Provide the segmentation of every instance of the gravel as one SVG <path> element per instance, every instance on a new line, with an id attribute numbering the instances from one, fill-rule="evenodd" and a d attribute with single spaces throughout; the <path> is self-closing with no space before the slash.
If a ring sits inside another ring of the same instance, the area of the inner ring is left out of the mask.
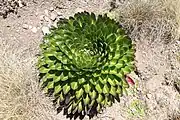
<path id="1" fill-rule="evenodd" d="M 42 31 L 44 35 L 46 35 L 50 33 L 49 28 L 44 26 L 43 28 L 42 26 Z"/>
<path id="2" fill-rule="evenodd" d="M 2 18 L 7 18 L 8 14 L 13 13 L 17 14 L 18 10 L 18 8 L 21 8 L 26 5 L 25 2 L 24 2 L 20 0 L 0 0 L 0 16 L 4 17 Z"/>

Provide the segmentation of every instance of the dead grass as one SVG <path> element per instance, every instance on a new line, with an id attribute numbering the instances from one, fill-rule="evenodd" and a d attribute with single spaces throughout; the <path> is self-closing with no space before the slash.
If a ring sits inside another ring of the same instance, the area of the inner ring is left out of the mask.
<path id="1" fill-rule="evenodd" d="M 180 24 L 180 16 L 179 11 L 180 13 L 180 8 L 178 7 L 180 4 L 179 0 L 127 0 L 126 2 L 117 4 L 118 4 L 118 8 L 114 11 L 116 11 L 117 20 L 119 20 L 122 24 L 129 32 L 131 36 L 134 40 L 143 40 L 145 39 L 151 41 L 158 40 L 162 40 L 160 41 L 155 41 L 157 42 L 161 42 L 168 43 L 172 42 L 172 40 L 179 38 L 179 33 L 178 29 Z"/>
<path id="2" fill-rule="evenodd" d="M 36 73 L 34 65 L 35 65 L 36 57 L 30 52 L 33 51 L 37 51 L 33 48 L 28 47 L 24 45 L 22 45 L 19 49 L 19 47 L 16 42 L 17 41 L 11 41 L 11 43 L 7 41 L 2 41 L 0 47 L 0 84 L 1 84 L 0 91 L 0 119 L 3 120 L 52 120 L 55 115 L 55 113 L 53 110 L 51 102 L 44 96 L 43 95 L 39 90 Z"/>

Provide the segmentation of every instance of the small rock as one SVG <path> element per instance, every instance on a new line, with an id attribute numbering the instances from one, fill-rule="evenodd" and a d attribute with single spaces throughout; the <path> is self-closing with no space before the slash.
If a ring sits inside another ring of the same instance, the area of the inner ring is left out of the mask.
<path id="1" fill-rule="evenodd" d="M 52 7 L 51 6 L 49 10 L 52 11 L 55 9 Z"/>
<path id="2" fill-rule="evenodd" d="M 38 16 L 38 12 L 36 12 L 35 15 Z"/>
<path id="3" fill-rule="evenodd" d="M 57 21 L 58 23 L 57 19 L 53 24 L 52 26 L 56 28 L 57 28 Z"/>
<path id="4" fill-rule="evenodd" d="M 37 31 L 37 28 L 35 27 L 34 27 L 30 30 L 34 33 L 38 32 Z"/>
<path id="5" fill-rule="evenodd" d="M 44 20 L 44 15 L 42 15 L 38 18 L 42 21 Z"/>
<path id="6" fill-rule="evenodd" d="M 22 2 L 23 1 L 18 1 L 19 7 L 22 8 L 24 6 Z"/>
<path id="7" fill-rule="evenodd" d="M 50 32 L 48 27 L 42 27 L 42 31 L 44 35 L 51 33 Z"/>
<path id="8" fill-rule="evenodd" d="M 24 25 L 22 26 L 24 29 L 28 29 L 30 27 L 26 24 L 22 24 Z"/>
<path id="9" fill-rule="evenodd" d="M 59 16 L 57 16 L 56 20 L 64 19 L 65 17 L 61 15 Z"/>
<path id="10" fill-rule="evenodd" d="M 180 41 L 178 40 L 177 39 L 177 44 L 180 45 Z"/>
<path id="11" fill-rule="evenodd" d="M 63 14 L 61 12 L 57 12 L 57 15 L 60 16 Z"/>
<path id="12" fill-rule="evenodd" d="M 57 14 L 54 12 L 52 12 L 50 18 L 53 22 L 57 17 Z"/>
<path id="13" fill-rule="evenodd" d="M 29 29 L 32 29 L 32 27 L 33 26 L 29 25 Z"/>
<path id="14" fill-rule="evenodd" d="M 49 22 L 47 25 L 48 28 L 51 28 L 53 24 L 52 22 Z"/>
<path id="15" fill-rule="evenodd" d="M 75 11 L 75 13 L 82 12 L 83 12 L 85 11 L 81 8 L 76 8 Z"/>
<path id="16" fill-rule="evenodd" d="M 44 16 L 44 20 L 47 22 L 52 21 L 46 16 Z"/>
<path id="17" fill-rule="evenodd" d="M 44 12 L 47 17 L 49 15 L 49 11 L 46 9 L 45 8 Z"/>
<path id="18" fill-rule="evenodd" d="M 149 93 L 146 95 L 148 99 L 152 99 L 152 94 Z"/>

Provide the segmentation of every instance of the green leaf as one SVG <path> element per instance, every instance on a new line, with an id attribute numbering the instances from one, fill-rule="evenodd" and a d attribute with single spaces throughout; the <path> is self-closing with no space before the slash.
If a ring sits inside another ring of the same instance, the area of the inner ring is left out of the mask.
<path id="1" fill-rule="evenodd" d="M 116 87 L 111 86 L 110 93 L 111 94 L 114 96 L 118 95 L 116 93 Z"/>
<path id="2" fill-rule="evenodd" d="M 40 73 L 48 73 L 49 69 L 44 67 L 40 67 L 42 68 L 39 68 Z"/>
<path id="3" fill-rule="evenodd" d="M 105 104 L 106 100 L 104 98 L 101 103 L 100 102 L 101 106 L 104 106 L 105 108 Z"/>
<path id="4" fill-rule="evenodd" d="M 89 103 L 89 108 L 92 108 L 95 102 L 95 100 L 92 100 L 90 104 Z"/>
<path id="5" fill-rule="evenodd" d="M 83 99 L 84 104 L 87 105 L 90 103 L 90 99 L 88 95 L 89 94 L 86 94 L 86 98 Z"/>
<path id="6" fill-rule="evenodd" d="M 68 108 L 68 113 L 69 115 L 72 111 L 73 106 L 71 104 Z"/>
<path id="7" fill-rule="evenodd" d="M 82 84 L 86 82 L 87 81 L 83 78 L 79 79 L 78 80 L 79 84 Z"/>
<path id="8" fill-rule="evenodd" d="M 65 97 L 64 99 L 64 96 L 62 91 L 59 95 L 59 100 L 60 102 L 64 101 Z"/>
<path id="9" fill-rule="evenodd" d="M 77 112 L 78 108 L 78 106 L 76 107 L 75 108 L 72 112 L 74 114 Z"/>
<path id="10" fill-rule="evenodd" d="M 103 100 L 103 96 L 100 94 L 99 94 L 97 99 L 95 100 L 100 104 Z"/>
<path id="11" fill-rule="evenodd" d="M 70 86 L 67 84 L 66 83 L 63 87 L 63 91 L 65 95 L 66 94 L 70 91 Z"/>
<path id="12" fill-rule="evenodd" d="M 115 65 L 118 69 L 124 67 L 125 62 L 123 60 L 119 60 L 117 64 Z"/>
<path id="13" fill-rule="evenodd" d="M 97 93 L 102 93 L 102 86 L 99 84 L 98 83 L 95 87 L 95 89 L 99 92 Z"/>
<path id="14" fill-rule="evenodd" d="M 99 81 L 103 84 L 106 84 L 107 82 L 107 80 L 102 78 L 103 77 L 99 77 Z"/>
<path id="15" fill-rule="evenodd" d="M 108 82 L 111 86 L 115 86 L 116 85 L 115 81 L 110 78 L 107 79 Z"/>
<path id="16" fill-rule="evenodd" d="M 128 88 L 129 86 L 129 85 L 125 79 L 122 80 L 122 85 L 124 88 Z"/>
<path id="17" fill-rule="evenodd" d="M 83 109 L 81 101 L 80 101 L 78 105 L 78 112 L 80 113 L 82 110 Z"/>
<path id="18" fill-rule="evenodd" d="M 45 57 L 54 56 L 54 54 L 55 52 L 50 51 L 52 52 L 48 51 L 50 52 L 45 52 L 43 53 Z"/>
<path id="19" fill-rule="evenodd" d="M 116 50 L 115 55 L 113 59 L 118 60 L 119 59 L 121 55 L 120 54 L 118 50 L 117 52 Z M 115 60 L 115 62 L 116 62 L 116 61 Z"/>
<path id="20" fill-rule="evenodd" d="M 93 90 L 93 91 L 89 93 L 89 94 L 91 98 L 91 99 L 95 99 L 97 94 L 95 90 Z"/>
<path id="21" fill-rule="evenodd" d="M 51 70 L 55 70 L 56 69 L 56 65 L 55 67 L 54 63 L 50 63 L 52 64 L 49 64 L 49 69 Z"/>
<path id="22" fill-rule="evenodd" d="M 110 100 L 108 101 L 107 102 L 107 106 L 110 106 L 108 107 L 112 106 L 112 101 Z"/>
<path id="23" fill-rule="evenodd" d="M 121 69 L 124 73 L 125 74 L 127 74 L 131 72 L 131 69 L 128 68 L 130 67 L 126 67 Z"/>
<path id="24" fill-rule="evenodd" d="M 109 90 L 110 90 L 108 85 L 106 83 L 103 88 L 103 93 L 105 94 L 109 94 Z"/>
<path id="25" fill-rule="evenodd" d="M 78 83 L 76 82 L 71 82 L 70 84 L 72 89 L 75 90 L 78 88 Z"/>
<path id="26" fill-rule="evenodd" d="M 116 64 L 118 60 L 113 58 L 110 62 L 111 65 L 115 65 Z"/>
<path id="27" fill-rule="evenodd" d="M 43 89 L 45 94 L 47 94 L 49 92 L 48 89 L 49 91 L 48 87 L 44 87 Z"/>
<path id="28" fill-rule="evenodd" d="M 99 103 L 97 106 L 97 112 L 100 112 L 101 107 Z"/>
<path id="29" fill-rule="evenodd" d="M 55 68 L 57 70 L 62 70 L 63 68 L 62 69 L 62 64 L 60 63 L 56 63 Z"/>
<path id="30" fill-rule="evenodd" d="M 46 76 L 47 79 L 50 79 L 55 77 L 55 75 L 53 74 L 47 73 Z"/>
<path id="31" fill-rule="evenodd" d="M 68 80 L 68 76 L 64 76 L 61 80 L 61 81 L 65 81 Z"/>
<path id="32" fill-rule="evenodd" d="M 82 98 L 82 96 L 84 92 L 85 91 L 81 88 L 80 90 L 76 91 L 76 97 L 78 100 L 81 96 Z"/>
<path id="33" fill-rule="evenodd" d="M 47 45 L 45 44 L 40 44 L 40 48 L 43 50 L 47 48 Z"/>
<path id="34" fill-rule="evenodd" d="M 77 101 L 73 101 L 72 106 L 73 106 L 73 110 L 78 104 Z"/>
<path id="35" fill-rule="evenodd" d="M 114 80 L 117 86 L 118 85 L 122 85 L 122 82 L 120 78 L 118 77 Z"/>
<path id="36" fill-rule="evenodd" d="M 118 85 L 116 92 L 118 95 L 119 93 L 121 97 L 122 95 L 122 88 Z"/>
<path id="37" fill-rule="evenodd" d="M 128 95 L 128 93 L 126 89 L 126 88 L 123 87 L 122 90 L 124 95 Z"/>
<path id="38" fill-rule="evenodd" d="M 86 93 L 89 93 L 91 89 L 91 86 L 88 84 L 87 84 L 83 85 L 83 86 Z"/>
<path id="39" fill-rule="evenodd" d="M 54 82 L 59 82 L 61 79 L 61 77 L 59 76 L 54 76 L 53 78 Z"/>
<path id="40" fill-rule="evenodd" d="M 54 88 L 54 82 L 52 81 L 53 82 L 49 82 L 47 86 L 48 89 L 50 89 Z"/>
<path id="41" fill-rule="evenodd" d="M 57 85 L 56 87 L 55 85 L 54 94 L 55 95 L 61 91 L 62 89 L 61 85 Z"/>

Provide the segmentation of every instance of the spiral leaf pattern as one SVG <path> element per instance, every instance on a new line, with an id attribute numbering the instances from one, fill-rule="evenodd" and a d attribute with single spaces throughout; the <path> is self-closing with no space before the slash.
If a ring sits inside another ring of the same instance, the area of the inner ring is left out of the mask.
<path id="1" fill-rule="evenodd" d="M 38 68 L 40 72 L 41 80 L 41 85 L 46 93 L 52 93 L 55 98 L 56 103 L 60 105 L 63 103 L 64 109 L 66 109 L 68 114 L 82 113 L 88 115 L 93 110 L 100 112 L 103 108 L 107 106 L 111 106 L 114 101 L 114 98 L 117 98 L 121 96 L 128 86 L 127 82 L 125 80 L 125 75 L 129 73 L 134 70 L 134 50 L 131 39 L 125 34 L 124 30 L 120 27 L 118 23 L 104 15 L 95 16 L 95 13 L 81 12 L 83 13 L 78 13 L 68 19 L 63 20 L 58 22 L 58 28 L 52 28 L 50 33 L 44 37 L 44 42 L 40 46 L 41 50 L 41 54 L 38 61 Z"/>

